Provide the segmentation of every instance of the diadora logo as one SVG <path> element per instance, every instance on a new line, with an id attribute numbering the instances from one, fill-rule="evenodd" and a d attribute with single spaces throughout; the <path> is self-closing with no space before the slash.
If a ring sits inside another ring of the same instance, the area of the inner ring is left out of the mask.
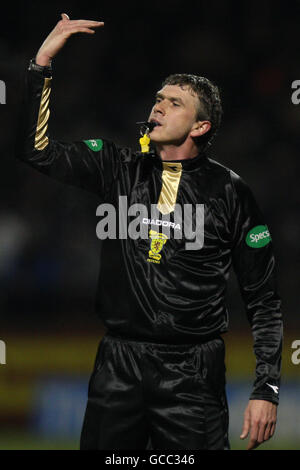
<path id="1" fill-rule="evenodd" d="M 151 226 L 155 225 L 156 226 L 171 227 L 171 228 L 180 230 L 181 228 L 180 224 L 178 223 L 176 223 L 165 220 L 143 218 L 142 221 L 143 224 L 151 225 Z"/>
<path id="2" fill-rule="evenodd" d="M 271 237 L 267 226 L 265 225 L 260 225 L 251 229 L 248 233 L 246 237 L 246 241 L 247 245 L 253 248 L 258 248 L 262 247 L 266 245 L 271 241 Z"/>
<path id="3" fill-rule="evenodd" d="M 272 385 L 268 383 L 265 384 L 268 385 L 271 389 L 272 387 L 272 389 L 277 395 L 279 392 L 279 387 L 277 386 Z"/>

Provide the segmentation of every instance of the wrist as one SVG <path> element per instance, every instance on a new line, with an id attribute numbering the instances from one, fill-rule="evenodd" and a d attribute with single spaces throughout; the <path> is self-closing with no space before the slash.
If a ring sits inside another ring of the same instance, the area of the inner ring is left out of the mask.
<path id="1" fill-rule="evenodd" d="M 41 55 L 37 54 L 35 61 L 36 64 L 40 66 L 45 66 L 50 67 L 51 65 L 51 58 L 47 56 L 43 55 Z"/>

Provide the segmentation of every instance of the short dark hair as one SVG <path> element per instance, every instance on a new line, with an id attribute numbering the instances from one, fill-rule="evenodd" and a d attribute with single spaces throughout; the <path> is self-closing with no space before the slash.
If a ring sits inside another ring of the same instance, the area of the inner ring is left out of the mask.
<path id="1" fill-rule="evenodd" d="M 221 123 L 223 112 L 219 88 L 208 79 L 204 77 L 191 74 L 172 74 L 163 81 L 162 86 L 171 85 L 187 86 L 199 97 L 199 103 L 198 112 L 196 118 L 198 120 L 208 120 L 211 124 L 211 129 L 203 135 L 194 139 L 199 149 L 206 150 L 211 144 L 219 129 Z"/>

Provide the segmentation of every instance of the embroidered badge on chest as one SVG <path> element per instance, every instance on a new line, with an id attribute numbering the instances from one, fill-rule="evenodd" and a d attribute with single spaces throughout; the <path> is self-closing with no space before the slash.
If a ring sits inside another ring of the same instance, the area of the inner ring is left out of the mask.
<path id="1" fill-rule="evenodd" d="M 167 242 L 168 238 L 165 234 L 157 232 L 153 230 L 149 230 L 149 236 L 151 240 L 150 250 L 149 253 L 149 257 L 146 261 L 159 264 L 162 256 L 160 253 L 163 248 L 164 244 Z"/>

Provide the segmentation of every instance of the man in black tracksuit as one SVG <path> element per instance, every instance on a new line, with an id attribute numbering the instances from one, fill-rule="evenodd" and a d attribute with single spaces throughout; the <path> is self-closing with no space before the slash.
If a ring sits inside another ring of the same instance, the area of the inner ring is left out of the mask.
<path id="1" fill-rule="evenodd" d="M 228 330 L 228 313 L 225 301 L 226 288 L 231 262 L 236 272 L 253 335 L 256 360 L 256 378 L 245 415 L 242 439 L 250 432 L 249 449 L 270 438 L 275 430 L 280 374 L 282 339 L 281 302 L 276 289 L 275 268 L 272 240 L 264 217 L 245 181 L 230 169 L 207 157 L 205 150 L 215 134 L 220 123 L 221 105 L 217 88 L 204 78 L 191 75 L 174 75 L 167 78 L 158 94 L 148 120 L 153 123 L 143 137 L 141 152 L 117 145 L 98 136 L 94 139 L 71 143 L 57 142 L 48 136 L 49 103 L 52 78 L 51 61 L 70 35 L 79 31 L 86 32 L 104 24 L 84 20 L 72 21 L 63 13 L 62 19 L 50 34 L 29 66 L 22 121 L 22 145 L 18 142 L 17 156 L 46 175 L 96 193 L 101 199 L 99 215 L 114 209 L 116 216 L 116 228 L 108 228 L 103 250 L 97 295 L 97 310 L 107 332 L 100 344 L 89 386 L 88 402 L 81 437 L 81 449 L 228 449 L 228 413 L 225 388 L 224 342 L 221 335 Z M 119 255 L 119 264 L 115 272 L 116 289 L 112 294 L 106 268 L 111 261 L 105 244 L 111 244 Z M 97 228 L 97 236 L 102 236 L 107 222 Z"/>

